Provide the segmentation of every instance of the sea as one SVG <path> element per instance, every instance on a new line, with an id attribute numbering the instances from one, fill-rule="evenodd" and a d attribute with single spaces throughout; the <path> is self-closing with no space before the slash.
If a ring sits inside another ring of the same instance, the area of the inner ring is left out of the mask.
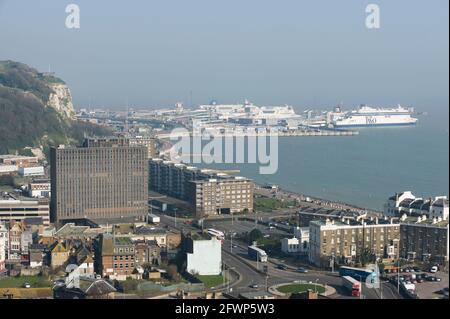
<path id="1" fill-rule="evenodd" d="M 438 112 L 419 116 L 419 122 L 416 126 L 358 128 L 360 135 L 344 137 L 279 137 L 279 166 L 277 172 L 271 175 L 260 175 L 258 164 L 220 164 L 196 165 L 203 167 L 240 170 L 239 175 L 250 178 L 260 184 L 275 184 L 286 190 L 324 199 L 343 202 L 365 208 L 381 211 L 389 196 L 397 192 L 412 191 L 416 196 L 425 198 L 449 194 L 449 128 L 448 113 L 442 114 Z"/>

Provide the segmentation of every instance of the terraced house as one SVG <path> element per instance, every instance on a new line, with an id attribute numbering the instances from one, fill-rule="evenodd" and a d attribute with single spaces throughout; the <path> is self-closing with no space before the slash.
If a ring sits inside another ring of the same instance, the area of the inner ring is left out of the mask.
<path id="1" fill-rule="evenodd" d="M 377 258 L 398 258 L 399 251 L 400 227 L 400 223 L 394 223 L 394 219 L 370 220 L 365 220 L 358 222 L 352 222 L 348 220 L 344 222 L 327 219 L 324 221 L 314 221 L 310 222 L 310 247 L 309 258 L 311 262 L 320 267 L 329 267 L 332 261 L 342 264 L 349 264 L 355 262 L 364 250 L 368 250 L 373 255 Z"/>

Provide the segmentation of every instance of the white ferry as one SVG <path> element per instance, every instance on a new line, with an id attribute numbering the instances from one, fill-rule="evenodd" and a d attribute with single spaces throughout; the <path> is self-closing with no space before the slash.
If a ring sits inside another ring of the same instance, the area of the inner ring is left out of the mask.
<path id="1" fill-rule="evenodd" d="M 383 126 L 394 126 L 413 125 L 417 123 L 418 119 L 413 117 L 412 118 L 413 108 L 406 108 L 399 105 L 394 108 L 375 108 L 364 105 L 357 110 L 351 111 L 347 113 L 342 113 L 338 116 L 334 115 L 331 122 L 336 128 L 349 127 Z"/>

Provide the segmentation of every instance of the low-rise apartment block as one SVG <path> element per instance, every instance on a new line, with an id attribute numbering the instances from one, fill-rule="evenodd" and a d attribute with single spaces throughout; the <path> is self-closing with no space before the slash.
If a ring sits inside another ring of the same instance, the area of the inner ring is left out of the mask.
<path id="1" fill-rule="evenodd" d="M 199 218 L 211 215 L 237 213 L 249 211 L 253 211 L 253 201 L 254 183 L 248 178 L 232 176 L 212 170 L 203 170 L 193 167 L 162 160 L 163 159 L 154 159 L 149 162 L 149 184 L 150 190 L 185 201 L 189 202 L 191 211 Z"/>
<path id="2" fill-rule="evenodd" d="M 49 199 L 32 199 L 21 197 L 14 196 L 10 194 L 0 194 L 0 221 L 21 221 L 27 218 L 42 218 L 42 220 L 44 225 L 49 225 L 50 221 L 50 214 Z"/>
<path id="3" fill-rule="evenodd" d="M 110 234 L 105 234 L 101 236 L 100 245 L 100 270 L 102 276 L 107 276 L 111 279 L 125 280 L 127 277 L 131 276 L 136 266 L 135 263 L 135 246 L 132 240 L 126 237 L 116 237 Z"/>
<path id="4" fill-rule="evenodd" d="M 6 155 L 0 155 L 0 164 L 7 165 L 15 165 L 19 167 L 25 167 L 36 166 L 38 163 L 38 157 L 33 156 L 29 156 L 13 155 L 8 154 Z"/>
<path id="5" fill-rule="evenodd" d="M 229 214 L 245 212 L 249 212 L 253 210 L 253 190 L 254 186 L 253 182 L 246 178 L 242 177 L 229 177 L 227 178 L 213 179 L 193 181 L 188 184 L 189 201 L 191 204 L 197 218 L 201 218 L 207 216 L 222 214 Z"/>

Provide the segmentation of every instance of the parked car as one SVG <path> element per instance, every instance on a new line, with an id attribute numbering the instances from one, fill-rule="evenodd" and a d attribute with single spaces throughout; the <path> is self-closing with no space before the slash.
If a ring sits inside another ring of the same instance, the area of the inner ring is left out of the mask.
<path id="1" fill-rule="evenodd" d="M 252 284 L 251 283 L 250 288 L 256 289 L 260 287 L 256 284 Z"/>
<path id="2" fill-rule="evenodd" d="M 413 267 L 414 271 L 417 272 L 422 272 L 422 270 L 418 267 Z"/>
<path id="3" fill-rule="evenodd" d="M 283 264 L 279 264 L 278 263 L 277 268 L 281 270 L 286 270 L 287 268 L 287 266 Z"/>
<path id="4" fill-rule="evenodd" d="M 435 277 L 435 281 L 437 282 L 441 282 L 441 278 L 437 277 Z"/>
<path id="5" fill-rule="evenodd" d="M 436 266 L 434 266 L 430 268 L 430 273 L 436 273 L 438 271 L 438 267 Z"/>
<path id="6" fill-rule="evenodd" d="M 22 287 L 25 288 L 31 288 L 31 286 L 28 282 L 24 282 L 26 283 L 23 283 Z"/>

